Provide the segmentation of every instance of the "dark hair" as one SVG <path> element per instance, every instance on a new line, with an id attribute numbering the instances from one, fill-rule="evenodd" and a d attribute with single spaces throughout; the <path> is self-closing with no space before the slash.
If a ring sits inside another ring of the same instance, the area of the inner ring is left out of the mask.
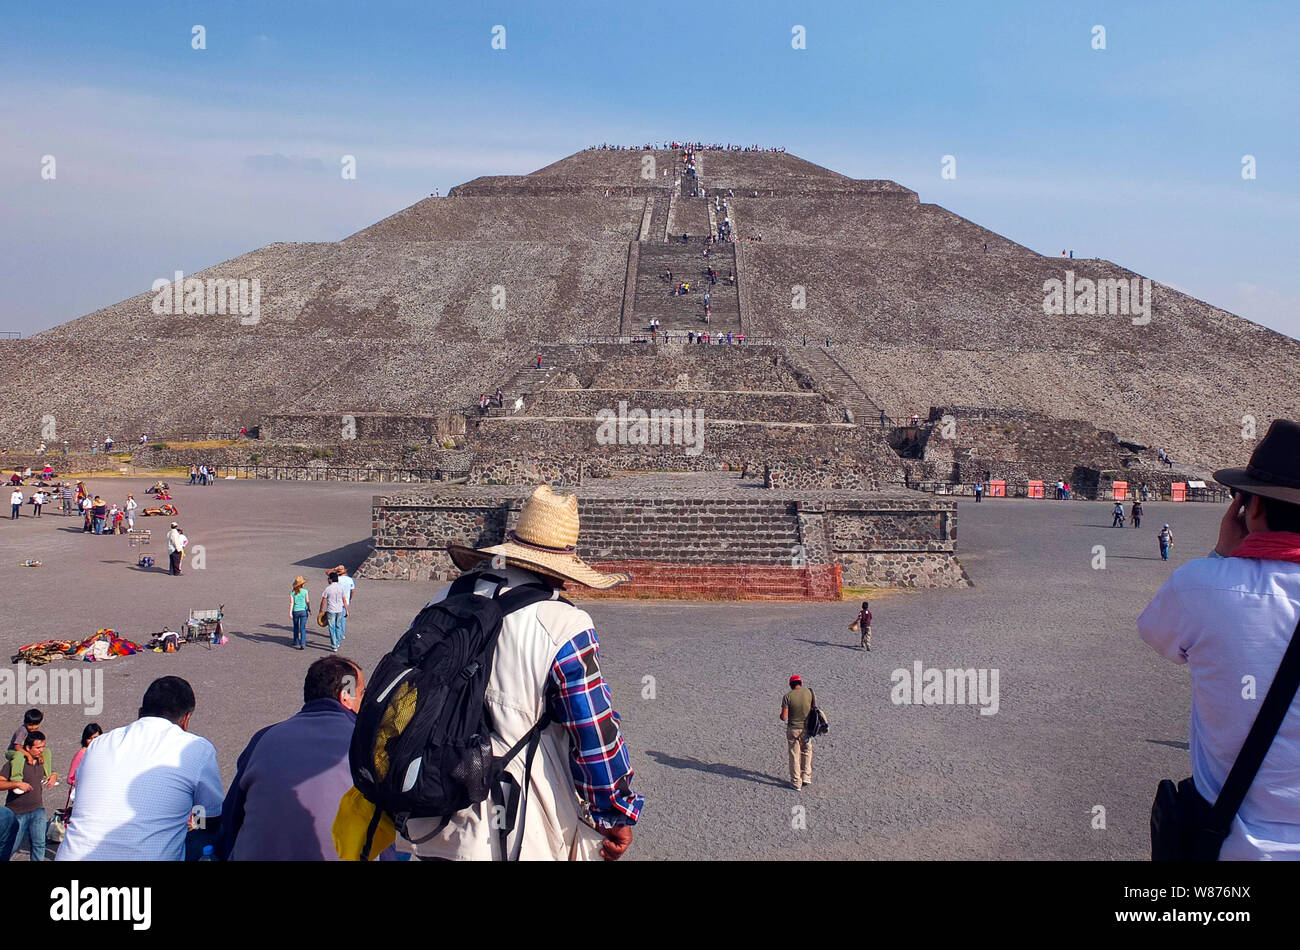
<path id="1" fill-rule="evenodd" d="M 46 737 L 44 733 L 38 730 L 30 733 L 28 735 L 24 740 L 23 745 L 25 748 L 30 747 L 39 741 L 46 741 Z"/>
<path id="2" fill-rule="evenodd" d="M 862 603 L 862 607 L 864 610 L 869 608 L 868 607 L 868 603 L 867 601 L 863 601 Z"/>
<path id="3" fill-rule="evenodd" d="M 338 573 L 334 571 L 327 572 L 327 578 L 330 583 L 334 583 L 338 581 L 339 577 Z"/>
<path id="4" fill-rule="evenodd" d="M 354 693 L 360 676 L 360 668 L 355 662 L 339 655 L 332 655 L 318 659 L 310 665 L 304 681 L 303 692 L 304 703 L 320 699 L 332 699 L 337 700 L 346 683 L 347 678 L 351 678 Z"/>
<path id="5" fill-rule="evenodd" d="M 164 676 L 153 681 L 146 691 L 140 710 L 140 717 L 159 717 L 177 723 L 196 708 L 196 698 L 191 685 L 184 679 L 174 676 Z"/>
<path id="6" fill-rule="evenodd" d="M 102 734 L 103 731 L 99 724 L 93 722 L 84 727 L 82 737 L 81 743 L 83 747 L 88 745 L 90 741 L 94 736 Z"/>
<path id="7" fill-rule="evenodd" d="M 38 725 L 43 722 L 43 712 L 37 708 L 31 708 L 24 713 L 23 722 L 25 726 L 32 725 Z"/>
<path id="8" fill-rule="evenodd" d="M 1267 526 L 1270 531 L 1283 531 L 1300 533 L 1300 505 L 1290 504 L 1277 499 L 1251 493 L 1240 489 L 1234 489 L 1242 504 L 1248 504 L 1252 497 L 1258 497 L 1261 502 Z"/>

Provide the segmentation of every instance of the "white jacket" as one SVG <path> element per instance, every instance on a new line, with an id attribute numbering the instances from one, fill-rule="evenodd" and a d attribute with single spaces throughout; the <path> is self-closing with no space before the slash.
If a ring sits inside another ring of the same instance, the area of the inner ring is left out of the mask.
<path id="1" fill-rule="evenodd" d="M 1142 639 L 1167 658 L 1189 666 L 1192 691 L 1189 740 L 1193 776 L 1198 792 L 1211 803 L 1216 799 L 1266 695 L 1300 617 L 1300 564 L 1283 561 L 1214 556 L 1191 561 L 1176 569 L 1136 621 Z M 1300 702 L 1293 702 L 1236 816 L 1220 854 L 1220 860 L 1300 860 Z M 1247 675 L 1254 679 L 1254 698 L 1247 698 Z"/>
<path id="2" fill-rule="evenodd" d="M 503 755 L 533 727 L 543 714 L 545 689 L 556 654 L 571 638 L 595 626 L 585 611 L 558 601 L 548 601 L 511 613 L 505 618 L 485 696 L 495 727 L 492 737 L 494 755 Z M 569 765 L 570 738 L 561 725 L 553 722 L 543 733 L 533 762 L 528 798 L 519 819 L 525 824 L 522 847 L 518 839 L 518 820 L 508 839 L 509 856 L 525 860 L 597 860 L 604 837 L 590 822 L 586 805 L 578 798 Z M 397 849 L 420 856 L 459 860 L 500 860 L 499 829 L 492 824 L 492 803 L 491 799 L 458 813 L 440 835 L 419 845 L 398 836 Z M 535 575 L 509 566 L 498 573 L 507 577 L 505 588 L 539 581 Z M 440 822 L 436 819 L 412 819 L 406 829 L 413 839 L 432 832 Z M 506 768 L 523 787 L 524 781 L 525 746 Z M 481 582 L 476 592 L 491 597 L 492 584 Z M 445 599 L 449 588 L 442 589 L 429 603 Z"/>

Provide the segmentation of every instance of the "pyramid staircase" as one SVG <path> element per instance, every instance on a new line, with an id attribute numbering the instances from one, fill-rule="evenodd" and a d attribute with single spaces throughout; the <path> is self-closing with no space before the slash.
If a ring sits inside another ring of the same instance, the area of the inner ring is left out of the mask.
<path id="1" fill-rule="evenodd" d="M 880 408 L 867 394 L 827 348 L 821 345 L 821 341 L 811 342 L 808 346 L 788 347 L 788 355 L 817 381 L 817 388 L 852 413 L 853 421 L 860 425 L 871 425 L 879 422 Z"/>

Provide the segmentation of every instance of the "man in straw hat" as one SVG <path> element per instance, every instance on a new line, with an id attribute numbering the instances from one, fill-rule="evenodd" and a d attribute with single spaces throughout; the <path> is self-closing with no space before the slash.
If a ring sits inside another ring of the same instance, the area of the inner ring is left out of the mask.
<path id="1" fill-rule="evenodd" d="M 447 550 L 457 567 L 478 577 L 475 593 L 488 597 L 518 585 L 546 583 L 557 597 L 510 613 L 504 619 L 485 696 L 494 726 L 492 738 L 495 754 L 502 755 L 531 730 L 546 712 L 553 721 L 542 733 L 525 802 L 522 842 L 517 830 L 508 839 L 509 856 L 535 860 L 618 859 L 629 847 L 644 799 L 631 788 L 633 773 L 609 689 L 601 674 L 596 633 L 590 615 L 558 597 L 567 582 L 603 591 L 631 578 L 626 574 L 603 574 L 582 561 L 575 552 L 580 530 L 576 495 L 558 495 L 544 484 L 533 492 L 503 543 L 480 549 L 452 543 Z M 442 832 L 422 844 L 415 841 L 438 829 L 439 819 L 411 819 L 407 824 L 409 839 L 398 837 L 398 849 L 424 858 L 462 860 L 501 858 L 499 838 L 492 820 L 491 800 L 458 812 Z M 522 755 L 510 764 L 522 779 Z M 430 603 L 435 603 L 448 596 L 445 588 Z"/>
<path id="2" fill-rule="evenodd" d="M 1192 560 L 1175 570 L 1137 620 L 1140 637 L 1169 660 L 1188 664 L 1192 688 L 1189 748 L 1196 791 L 1208 802 L 1215 802 L 1261 706 L 1300 620 L 1300 423 L 1278 419 L 1253 451 L 1248 466 L 1217 471 L 1213 478 L 1232 490 L 1232 499 L 1221 520 L 1217 544 L 1206 558 Z M 1300 788 L 1294 778 L 1300 771 L 1300 704 L 1292 703 L 1234 819 L 1219 854 L 1220 860 L 1300 860 Z"/>

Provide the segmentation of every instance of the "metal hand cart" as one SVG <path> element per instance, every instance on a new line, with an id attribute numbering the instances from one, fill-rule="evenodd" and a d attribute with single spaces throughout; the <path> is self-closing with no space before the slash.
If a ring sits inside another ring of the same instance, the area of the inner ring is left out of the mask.
<path id="1" fill-rule="evenodd" d="M 182 638 L 185 642 L 203 642 L 209 649 L 222 638 L 222 621 L 224 614 L 224 603 L 215 609 L 191 609 L 188 617 L 181 630 Z"/>

